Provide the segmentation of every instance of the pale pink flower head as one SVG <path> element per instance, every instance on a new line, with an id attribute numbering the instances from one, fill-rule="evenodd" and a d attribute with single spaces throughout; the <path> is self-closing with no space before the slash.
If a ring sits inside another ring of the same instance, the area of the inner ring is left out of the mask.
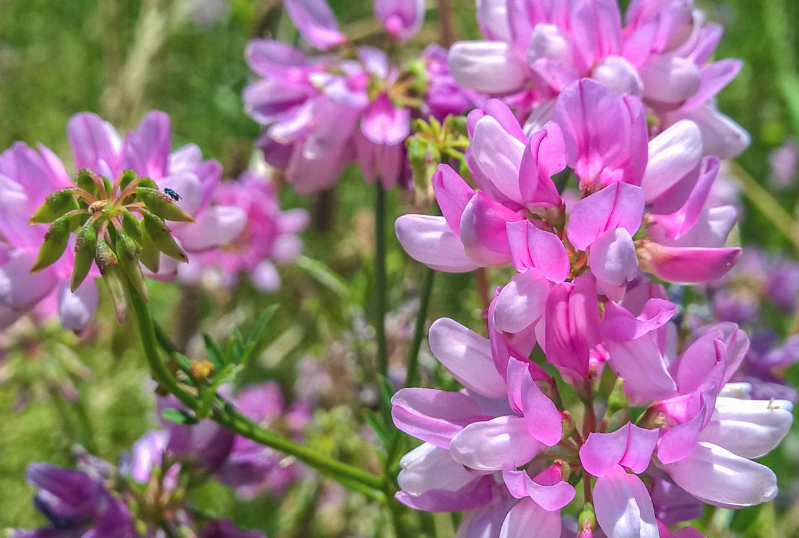
<path id="1" fill-rule="evenodd" d="M 78 332 L 86 327 L 98 306 L 98 292 L 93 278 L 99 275 L 93 268 L 89 276 L 73 293 L 68 282 L 74 266 L 73 239 L 68 245 L 67 252 L 56 262 L 37 274 L 29 274 L 37 251 L 42 243 L 46 228 L 42 226 L 30 226 L 28 220 L 51 192 L 75 185 L 61 162 L 49 149 L 41 145 L 35 150 L 19 142 L 0 156 L 0 181 L 3 185 L 3 194 L 0 200 L 3 216 L 0 220 L 0 233 L 3 237 L 0 260 L 0 317 L 7 323 L 52 295 L 57 297 L 57 310 L 62 326 Z M 238 233 L 243 225 L 243 214 L 220 220 L 216 211 L 206 211 L 219 179 L 222 167 L 215 161 L 203 161 L 199 148 L 191 144 L 172 152 L 170 120 L 163 112 L 151 112 L 144 117 L 136 130 L 130 131 L 123 140 L 112 126 L 94 114 L 86 113 L 77 114 L 70 119 L 67 128 L 76 168 L 90 170 L 112 183 L 126 170 L 133 170 L 137 175 L 151 178 L 160 189 L 168 189 L 180 198 L 176 203 L 186 214 L 215 228 L 219 237 Z M 183 223 L 175 223 L 171 230 L 186 251 L 195 251 L 199 248 L 192 238 L 191 227 Z M 167 277 L 174 266 L 165 261 L 160 275 Z M 207 250 L 220 242 L 201 245 Z"/>
<path id="2" fill-rule="evenodd" d="M 657 135 L 647 144 L 647 129 L 640 100 L 630 96 L 619 97 L 595 81 L 584 79 L 565 88 L 555 104 L 554 119 L 528 137 L 505 104 L 493 99 L 469 115 L 467 123 L 470 141 L 465 157 L 477 190 L 446 165 L 439 166 L 431 181 L 443 216 L 402 215 L 395 226 L 400 242 L 411 257 L 438 270 L 461 273 L 479 267 L 511 265 L 518 273 L 499 295 L 494 322 L 502 331 L 517 332 L 550 315 L 541 317 L 551 285 L 558 289 L 582 276 L 595 293 L 617 303 L 623 299 L 629 284 L 643 271 L 673 283 L 709 283 L 728 271 L 740 255 L 740 248 L 725 248 L 726 238 L 736 219 L 733 207 L 707 207 L 707 201 L 719 169 L 718 159 L 702 156 L 701 136 L 696 125 L 684 120 Z M 576 179 L 578 202 L 566 204 L 555 183 L 568 180 L 563 170 L 570 168 Z M 546 334 L 553 338 L 567 329 L 547 326 Z"/>
<path id="3" fill-rule="evenodd" d="M 458 42 L 451 47 L 449 54 L 450 69 L 457 82 L 464 87 L 507 99 L 519 105 L 520 113 L 531 107 L 530 125 L 551 116 L 552 100 L 579 78 L 591 78 L 617 94 L 629 94 L 641 98 L 660 128 L 668 127 L 681 119 L 691 119 L 700 126 L 706 154 L 724 158 L 734 156 L 744 150 L 749 142 L 748 134 L 730 119 L 719 112 L 713 103 L 715 95 L 735 77 L 741 66 L 738 60 L 708 61 L 723 32 L 717 24 L 705 23 L 704 13 L 694 9 L 692 1 L 662 0 L 632 2 L 628 9 L 624 26 L 617 0 L 561 0 L 531 3 L 508 0 L 485 0 L 478 2 L 477 19 L 486 40 Z"/>
<path id="4" fill-rule="evenodd" d="M 238 235 L 229 239 L 216 248 L 190 255 L 190 263 L 179 267 L 180 280 L 194 283 L 210 272 L 218 272 L 224 285 L 233 286 L 241 273 L 247 274 L 256 288 L 262 291 L 273 291 L 279 287 L 280 281 L 275 264 L 292 263 L 300 254 L 303 246 L 298 236 L 308 225 L 308 213 L 302 209 L 282 210 L 273 186 L 267 178 L 257 172 L 246 171 L 238 179 L 220 183 L 209 211 L 222 213 L 221 218 L 232 208 L 246 215 L 246 223 Z M 217 231 L 212 227 L 204 227 L 201 220 L 191 232 L 197 235 L 197 240 L 206 239 L 212 245 Z"/>

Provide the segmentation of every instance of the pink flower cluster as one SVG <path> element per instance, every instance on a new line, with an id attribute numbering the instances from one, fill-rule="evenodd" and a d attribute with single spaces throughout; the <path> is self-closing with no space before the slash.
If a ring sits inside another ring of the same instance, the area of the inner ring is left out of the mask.
<path id="1" fill-rule="evenodd" d="M 52 191 L 75 185 L 56 154 L 41 144 L 35 149 L 19 142 L 0 155 L 0 292 L 0 326 L 6 326 L 50 296 L 57 296 L 57 311 L 62 324 L 67 329 L 79 331 L 86 327 L 98 305 L 98 292 L 94 278 L 86 280 L 73 294 L 70 290 L 69 279 L 74 263 L 73 249 L 68 247 L 63 257 L 52 266 L 36 274 L 29 273 L 47 228 L 29 225 L 28 219 Z M 94 114 L 80 113 L 70 119 L 67 130 L 76 169 L 86 168 L 112 181 L 124 170 L 131 169 L 140 175 L 150 177 L 162 188 L 171 189 L 181 197 L 177 204 L 200 224 L 215 230 L 216 244 L 232 239 L 243 229 L 246 217 L 240 209 L 233 207 L 210 208 L 210 203 L 221 175 L 221 165 L 213 160 L 204 161 L 200 149 L 192 144 L 172 152 L 170 119 L 164 112 L 149 112 L 137 128 L 122 138 L 112 126 Z M 174 235 L 187 252 L 197 252 L 210 247 L 184 223 L 174 223 L 172 227 Z M 162 255 L 161 276 L 166 277 L 175 271 L 176 262 Z"/>
<path id="2" fill-rule="evenodd" d="M 439 166 L 431 181 L 442 216 L 404 215 L 395 222 L 398 239 L 410 256 L 436 270 L 458 272 L 510 264 L 516 274 L 498 289 L 487 312 L 488 339 L 447 318 L 434 322 L 429 333 L 431 352 L 464 388 L 458 392 L 421 388 L 401 389 L 392 400 L 396 427 L 425 442 L 401 460 L 399 500 L 415 509 L 438 512 L 465 511 L 457 537 L 523 537 L 534 527 L 541 538 L 567 536 L 564 513 L 582 514 L 574 536 L 619 538 L 694 537 L 702 535 L 689 526 L 674 533 L 669 526 L 701 516 L 702 503 L 736 509 L 772 500 L 778 491 L 775 474 L 755 461 L 776 447 L 792 425 L 792 402 L 751 400 L 749 384 L 729 383 L 749 348 L 749 338 L 734 323 L 718 323 L 685 340 L 674 320 L 678 309 L 660 283 L 705 284 L 721 278 L 739 259 L 742 249 L 726 246 L 737 212 L 710 195 L 722 159 L 743 150 L 747 135 L 719 114 L 708 100 L 737 73 L 737 62 L 705 64 L 721 33 L 686 2 L 634 0 L 623 30 L 616 2 L 600 0 L 516 2 L 478 1 L 482 29 L 493 41 L 456 44 L 448 54 L 454 79 L 477 90 L 506 95 L 504 101 L 490 99 L 468 116 L 467 179 L 446 165 Z M 533 117 L 523 127 L 507 104 L 523 111 L 525 99 L 533 105 Z M 544 361 L 576 390 L 571 400 L 543 366 Z M 632 416 L 634 406 L 647 409 L 639 416 Z"/>
<path id="3" fill-rule="evenodd" d="M 630 3 L 623 21 L 617 0 L 478 0 L 478 22 L 486 40 L 458 42 L 449 51 L 449 67 L 456 81 L 464 87 L 506 98 L 523 112 L 531 111 L 525 130 L 528 134 L 550 118 L 555 97 L 575 81 L 584 77 L 596 80 L 618 94 L 628 94 L 641 98 L 659 129 L 664 129 L 684 119 L 691 119 L 700 128 L 705 154 L 726 158 L 740 154 L 749 144 L 749 135 L 736 123 L 717 109 L 713 102 L 714 96 L 735 77 L 741 66 L 739 59 L 708 62 L 723 33 L 720 25 L 706 22 L 704 13 L 694 7 L 694 0 L 635 0 Z"/>
<path id="4" fill-rule="evenodd" d="M 240 273 L 247 274 L 255 287 L 263 292 L 274 291 L 280 287 L 280 278 L 274 263 L 291 263 L 302 252 L 302 243 L 298 236 L 307 226 L 309 218 L 307 212 L 302 209 L 282 210 L 276 193 L 271 182 L 258 172 L 246 171 L 236 181 L 224 181 L 218 186 L 214 199 L 217 208 L 237 207 L 246 213 L 246 224 L 237 236 L 219 244 L 218 248 L 211 248 L 218 232 L 214 228 L 195 225 L 192 231 L 198 238 L 203 237 L 210 242 L 208 251 L 189 255 L 189 263 L 177 266 L 179 278 L 182 282 L 199 282 L 205 274 L 217 273 L 223 285 L 229 287 L 236 284 Z"/>
<path id="5" fill-rule="evenodd" d="M 159 188 L 174 193 L 179 207 L 196 220 L 193 224 L 179 222 L 170 224 L 173 237 L 192 259 L 219 265 L 232 271 L 245 270 L 263 287 L 273 289 L 280 283 L 270 260 L 285 261 L 296 255 L 301 247 L 295 235 L 305 227 L 306 215 L 298 211 L 281 213 L 277 199 L 266 184 L 258 185 L 258 180 L 245 178 L 236 189 L 220 182 L 222 167 L 216 160 L 203 160 L 200 148 L 190 144 L 173 151 L 170 120 L 164 112 L 149 112 L 135 129 L 122 138 L 113 127 L 94 114 L 80 113 L 70 119 L 67 130 L 76 169 L 89 169 L 112 182 L 124 171 L 130 169 L 155 181 Z M 22 142 L 0 154 L 0 328 L 6 327 L 33 309 L 45 316 L 57 312 L 62 325 L 69 330 L 80 331 L 87 326 L 98 306 L 99 295 L 95 279 L 99 274 L 95 267 L 86 281 L 72 293 L 69 282 L 74 264 L 74 238 L 59 261 L 35 275 L 30 272 L 47 228 L 28 224 L 30 217 L 53 191 L 74 186 L 74 182 L 57 156 L 42 144 L 33 149 Z M 162 254 L 158 273 L 149 276 L 164 280 L 175 279 L 180 263 Z M 225 254 L 215 250 L 225 246 Z"/>
<path id="6" fill-rule="evenodd" d="M 304 38 L 317 49 L 325 51 L 338 46 L 338 51 L 311 58 L 300 50 L 281 42 L 262 39 L 250 41 L 246 54 L 249 65 L 261 79 L 244 88 L 243 98 L 248 115 L 266 127 L 255 144 L 262 149 L 267 163 L 285 170 L 287 179 L 299 193 L 307 194 L 332 187 L 349 164 L 356 160 L 369 184 L 379 179 L 386 189 L 398 184 L 410 188 L 411 182 L 404 142 L 410 134 L 410 118 L 419 112 L 439 114 L 443 112 L 462 113 L 474 106 L 478 94 L 460 89 L 450 77 L 441 52 L 431 48 L 425 56 L 430 79 L 428 92 L 419 88 L 421 82 L 410 68 L 398 68 L 384 51 L 368 46 L 354 47 L 340 31 L 335 16 L 325 0 L 286 0 L 284 4 L 288 14 Z M 424 0 L 375 0 L 375 15 L 393 39 L 400 42 L 407 41 L 419 31 L 424 20 L 425 4 Z"/>

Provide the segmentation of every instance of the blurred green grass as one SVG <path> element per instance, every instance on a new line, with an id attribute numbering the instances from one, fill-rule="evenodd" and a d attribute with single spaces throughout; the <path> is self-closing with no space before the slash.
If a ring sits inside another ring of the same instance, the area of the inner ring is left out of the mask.
<path id="1" fill-rule="evenodd" d="M 239 95 L 250 75 L 243 56 L 245 43 L 271 26 L 285 39 L 293 39 L 293 29 L 284 21 L 274 25 L 274 1 L 229 0 L 230 10 L 210 26 L 193 24 L 191 14 L 177 21 L 169 0 L 0 0 L 0 149 L 18 140 L 48 145 L 68 162 L 70 157 L 64 130 L 70 115 L 85 110 L 99 113 L 122 130 L 129 128 L 149 109 L 166 110 L 172 119 L 176 147 L 190 141 L 199 145 L 206 156 L 221 160 L 229 177 L 245 168 L 258 127 L 244 115 Z M 740 75 L 719 97 L 719 106 L 753 135 L 752 147 L 738 160 L 760 182 L 768 178 L 767 154 L 795 130 L 779 80 L 796 73 L 798 2 L 787 0 L 698 1 L 711 18 L 727 27 L 716 57 L 739 57 L 746 63 Z M 135 340 L 129 340 L 133 325 L 118 326 L 106 306 L 101 312 L 99 341 L 79 347 L 71 337 L 64 337 L 94 373 L 78 385 L 90 418 L 97 455 L 113 461 L 153 424 L 151 389 L 145 388 L 146 369 Z M 33 525 L 41 521 L 30 503 L 31 489 L 24 484 L 24 467 L 34 460 L 69 465 L 71 445 L 81 439 L 80 432 L 66 425 L 58 402 L 39 392 L 22 413 L 11 410 L 19 386 L 10 383 L 0 387 L 0 527 Z M 273 338 L 284 329 L 299 325 L 303 345 L 291 349 L 285 363 L 250 369 L 248 380 L 276 377 L 290 390 L 293 362 L 304 353 L 321 355 L 328 340 L 349 326 L 345 309 L 330 306 L 341 299 L 297 268 L 282 269 L 285 285 L 276 296 L 254 298 L 246 287 L 231 297 L 202 299 L 197 324 L 212 332 L 221 314 L 244 308 L 245 320 L 271 302 L 283 305 L 275 322 Z M 336 215 L 331 230 L 305 234 L 306 254 L 325 263 L 342 275 L 359 297 L 367 297 L 371 288 L 369 210 L 374 195 L 351 170 L 335 194 Z M 126 79 L 131 48 L 135 46 L 141 12 L 165 9 L 168 34 L 145 64 L 142 78 Z M 474 297 L 463 297 L 462 290 L 472 285 L 469 275 L 440 275 L 437 280 L 434 310 L 473 325 L 479 322 L 479 307 Z M 390 244 L 390 305 L 396 306 L 419 286 L 422 269 L 405 261 L 393 237 Z M 768 219 L 746 203 L 747 217 L 740 229 L 743 242 L 789 253 L 789 243 L 774 230 Z M 166 326 L 181 315 L 181 297 L 173 287 L 156 284 L 154 312 Z M 333 6 L 344 25 L 370 24 L 371 1 L 333 0 Z M 476 37 L 473 1 L 452 0 L 459 37 Z M 780 453 L 770 457 L 783 486 L 791 486 L 797 475 L 796 466 Z M 281 196 L 286 207 L 304 206 L 313 210 L 313 201 L 284 189 Z M 784 208 L 794 215 L 799 189 L 795 184 L 778 197 Z M 410 199 L 392 194 L 391 215 L 406 209 Z M 435 12 L 430 12 L 425 37 L 436 37 Z M 753 520 L 760 512 L 757 508 L 741 515 L 742 520 Z"/>

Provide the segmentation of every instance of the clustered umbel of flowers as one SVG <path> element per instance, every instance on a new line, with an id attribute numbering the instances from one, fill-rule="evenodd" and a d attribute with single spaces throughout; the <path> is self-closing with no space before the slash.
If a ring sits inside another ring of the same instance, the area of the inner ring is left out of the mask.
<path id="1" fill-rule="evenodd" d="M 714 109 L 709 99 L 738 72 L 734 60 L 705 64 L 721 33 L 686 2 L 638 1 L 631 4 L 623 30 L 616 2 L 599 0 L 547 2 L 478 2 L 481 25 L 492 41 L 455 44 L 448 54 L 454 79 L 483 92 L 518 93 L 514 99 L 489 100 L 467 117 L 466 180 L 448 165 L 439 166 L 431 181 L 442 216 L 404 215 L 395 222 L 398 238 L 410 256 L 436 270 L 455 272 L 510 264 L 516 275 L 498 289 L 487 311 L 488 339 L 445 317 L 431 325 L 431 352 L 465 389 L 457 393 L 425 388 L 404 388 L 394 396 L 392 415 L 398 428 L 425 442 L 401 459 L 399 500 L 412 508 L 435 512 L 465 511 L 457 536 L 505 537 L 560 537 L 567 514 L 578 518 L 578 537 L 638 538 L 702 536 L 696 529 L 671 527 L 701 516 L 703 503 L 738 509 L 774 499 L 778 480 L 770 469 L 753 461 L 774 449 L 792 426 L 792 402 L 752 399 L 752 385 L 731 382 L 749 349 L 749 337 L 732 322 L 719 322 L 685 337 L 679 332 L 677 310 L 663 284 L 710 284 L 725 275 L 741 257 L 741 249 L 725 244 L 736 219 L 734 206 L 716 205 L 710 196 L 722 159 L 743 150 L 748 136 Z M 529 102 L 533 116 L 524 127 L 516 118 Z"/>
<path id="2" fill-rule="evenodd" d="M 265 128 L 255 145 L 262 149 L 267 163 L 285 171 L 287 179 L 299 193 L 311 193 L 330 188 L 339 179 L 347 165 L 357 161 L 368 184 L 379 180 L 387 189 L 396 184 L 409 187 L 411 180 L 404 144 L 411 132 L 411 118 L 434 115 L 442 121 L 447 114 L 462 114 L 485 99 L 476 92 L 461 89 L 449 75 L 443 49 L 430 47 L 420 60 L 398 68 L 386 52 L 370 46 L 356 46 L 340 31 L 335 16 L 325 0 L 285 0 L 284 5 L 288 14 L 306 41 L 325 54 L 310 57 L 301 50 L 282 42 L 260 39 L 249 42 L 246 55 L 250 67 L 261 79 L 247 86 L 243 94 L 246 111 Z M 375 15 L 392 39 L 401 43 L 408 41 L 419 31 L 424 20 L 425 4 L 424 0 L 377 0 L 374 5 Z"/>
<path id="3" fill-rule="evenodd" d="M 124 315 L 127 290 L 121 279 L 123 274 L 134 282 L 141 294 L 147 297 L 142 274 L 162 280 L 175 279 L 180 263 L 219 248 L 226 248 L 227 263 L 241 255 L 240 266 L 259 278 L 258 267 L 270 268 L 269 259 L 284 257 L 297 250 L 296 240 L 280 238 L 302 229 L 302 215 L 293 212 L 280 217 L 275 198 L 260 212 L 252 209 L 252 200 L 223 194 L 228 188 L 220 185 L 221 166 L 216 160 L 203 160 L 201 150 L 192 143 L 173 151 L 170 118 L 163 112 L 149 112 L 136 128 L 122 138 L 111 125 L 92 113 L 79 113 L 69 120 L 67 131 L 78 173 L 74 182 L 57 156 L 40 144 L 36 149 L 19 142 L 0 155 L 0 327 L 4 328 L 30 312 L 49 313 L 53 302 L 63 327 L 76 331 L 85 330 L 99 303 L 95 278 L 102 276 L 110 291 L 120 316 Z M 246 234 L 263 244 L 247 252 L 229 246 L 247 243 Z M 275 274 L 264 276 L 275 287 Z"/>
<path id="4" fill-rule="evenodd" d="M 192 426 L 162 420 L 164 429 L 148 431 L 134 444 L 130 453 L 123 456 L 118 467 L 77 449 L 77 470 L 61 468 L 45 463 L 33 463 L 27 469 L 28 482 L 39 489 L 34 504 L 50 522 L 49 526 L 33 530 L 12 530 L 10 536 L 17 538 L 92 536 L 107 538 L 131 538 L 135 536 L 155 536 L 166 527 L 171 535 L 189 535 L 201 538 L 264 538 L 263 531 L 243 531 L 227 520 L 211 519 L 194 509 L 186 494 L 212 476 L 222 483 L 233 488 L 241 498 L 253 498 L 265 491 L 278 495 L 301 475 L 298 465 L 275 451 L 232 433 L 207 418 Z M 286 409 L 278 385 L 268 382 L 261 385 L 246 386 L 237 392 L 231 401 L 242 413 L 258 423 L 276 430 L 286 429 L 299 441 L 302 437 L 302 429 L 309 418 L 303 405 Z M 175 400 L 168 398 L 159 402 L 159 409 L 175 407 Z"/>

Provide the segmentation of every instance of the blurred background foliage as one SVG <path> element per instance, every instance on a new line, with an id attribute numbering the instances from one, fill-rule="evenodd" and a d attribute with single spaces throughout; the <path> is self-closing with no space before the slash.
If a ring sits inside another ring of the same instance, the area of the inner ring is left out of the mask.
<path id="1" fill-rule="evenodd" d="M 19 141 L 46 144 L 67 162 L 71 161 L 64 128 L 69 117 L 79 111 L 95 111 L 123 131 L 134 126 L 148 109 L 161 109 L 171 114 L 175 148 L 190 141 L 224 165 L 227 177 L 236 177 L 247 165 L 259 127 L 244 114 L 239 94 L 251 75 L 243 57 L 248 39 L 270 36 L 291 42 L 298 38 L 276 0 L 0 0 L 0 149 Z M 0 526 L 33 526 L 41 522 L 30 501 L 32 490 L 24 482 L 24 467 L 35 460 L 70 466 L 70 447 L 79 442 L 113 463 L 147 429 L 155 426 L 151 387 L 131 322 L 118 326 L 106 301 L 91 331 L 79 338 L 54 329 L 44 335 L 33 333 L 8 354 L 29 359 L 25 372 L 0 386 Z M 184 348 L 201 351 L 196 334 L 204 330 L 220 341 L 236 325 L 245 333 L 265 306 L 276 303 L 281 305 L 264 340 L 261 354 L 240 380 L 279 379 L 290 400 L 298 362 L 303 356 L 325 357 L 334 342 L 370 315 L 373 244 L 372 193 L 352 167 L 333 193 L 303 198 L 284 188 L 280 194 L 284 207 L 305 207 L 312 212 L 314 226 L 304 234 L 306 261 L 281 269 L 282 290 L 270 296 L 257 295 L 246 283 L 228 293 L 153 283 L 151 294 L 155 316 Z M 765 184 L 769 173 L 768 154 L 791 135 L 799 135 L 799 79 L 797 75 L 799 3 L 792 0 L 697 0 L 697 4 L 727 29 L 716 57 L 738 57 L 746 62 L 740 75 L 719 97 L 719 107 L 751 132 L 754 143 L 737 161 L 756 181 Z M 318 412 L 310 442 L 325 451 L 344 450 L 342 457 L 363 460 L 367 442 L 357 440 L 364 419 L 336 409 Z M 473 327 L 480 327 L 480 307 L 470 275 L 437 275 L 429 320 L 445 314 Z M 266 524 L 267 532 L 278 530 L 275 501 L 265 496 L 252 503 L 238 503 L 227 490 L 210 484 L 199 497 L 206 508 L 252 526 Z M 418 295 L 423 269 L 406 259 L 393 235 L 389 234 L 389 307 L 397 310 Z M 774 228 L 773 219 L 745 200 L 746 217 L 741 226 L 741 241 L 796 257 L 793 244 Z M 346 33 L 365 43 L 380 37 L 369 0 L 330 0 Z M 57 386 L 39 383 L 38 356 L 72 351 L 80 365 L 59 374 L 73 382 L 79 394 L 79 406 L 67 405 Z M 785 504 L 795 497 L 799 441 L 795 437 L 768 458 L 783 485 Z M 779 505 L 741 511 L 733 524 L 747 536 L 773 536 L 775 513 L 788 509 Z M 457 37 L 477 37 L 473 0 L 451 0 Z M 424 31 L 399 54 L 408 57 L 439 37 L 435 10 L 431 8 Z M 786 215 L 797 218 L 799 190 L 796 182 L 777 197 Z M 394 191 L 390 195 L 390 219 L 411 209 L 412 196 Z M 708 514 L 709 524 L 724 527 L 726 515 Z M 369 392 L 365 382 L 355 378 L 353 390 Z"/>

